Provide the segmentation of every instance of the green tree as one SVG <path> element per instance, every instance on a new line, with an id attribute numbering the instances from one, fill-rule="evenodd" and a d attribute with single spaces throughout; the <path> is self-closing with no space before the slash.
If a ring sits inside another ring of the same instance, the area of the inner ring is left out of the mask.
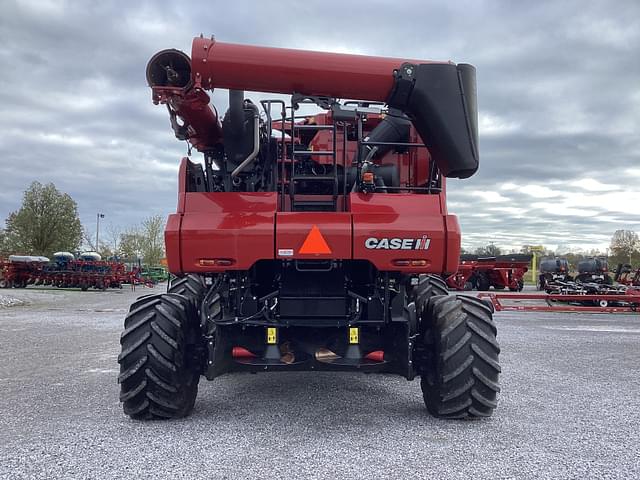
<path id="1" fill-rule="evenodd" d="M 502 252 L 500 248 L 491 242 L 488 246 L 480 247 L 475 250 L 475 254 L 477 255 L 486 256 L 496 256 L 501 255 Z"/>
<path id="2" fill-rule="evenodd" d="M 7 243 L 7 237 L 5 232 L 4 229 L 0 229 L 0 258 L 1 258 L 8 255 L 9 251 Z"/>
<path id="3" fill-rule="evenodd" d="M 163 217 L 156 215 L 144 219 L 141 224 L 130 228 L 120 235 L 118 249 L 119 254 L 125 259 L 133 262 L 140 258 L 146 265 L 159 265 L 161 259 L 165 256 L 164 243 L 164 227 L 165 223 Z"/>
<path id="4" fill-rule="evenodd" d="M 63 250 L 76 250 L 80 245 L 82 238 L 82 228 L 78 213 L 77 204 L 68 194 L 60 192 L 53 183 L 44 185 L 38 182 L 33 182 L 24 194 L 22 206 L 18 211 L 12 212 L 6 220 L 5 241 L 7 250 L 12 253 L 42 255 L 49 256 L 56 251 Z"/>
<path id="5" fill-rule="evenodd" d="M 640 240 L 638 235 L 635 231 L 621 229 L 615 231 L 612 237 L 610 245 L 610 267 L 619 263 L 633 263 L 640 254 Z"/>
<path id="6" fill-rule="evenodd" d="M 159 265 L 161 260 L 164 256 L 164 231 L 165 221 L 160 215 L 157 215 L 146 218 L 142 223 L 141 228 L 142 237 L 143 241 L 141 250 L 144 263 L 148 265 Z"/>
<path id="7" fill-rule="evenodd" d="M 139 226 L 130 228 L 120 235 L 119 252 L 123 259 L 131 261 L 135 261 L 143 256 L 142 247 L 144 240 L 142 234 L 139 230 Z"/>

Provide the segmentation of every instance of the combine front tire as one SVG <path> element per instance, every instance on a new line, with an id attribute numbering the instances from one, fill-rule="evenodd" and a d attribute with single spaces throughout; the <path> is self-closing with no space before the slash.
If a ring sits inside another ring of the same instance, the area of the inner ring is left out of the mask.
<path id="1" fill-rule="evenodd" d="M 120 365 L 120 373 L 118 380 L 121 386 L 120 400 L 123 404 L 124 412 L 133 419 L 157 419 L 178 418 L 186 416 L 192 411 L 196 398 L 200 371 L 193 361 L 193 341 L 200 337 L 195 312 L 188 299 L 183 296 L 174 294 L 144 296 L 133 304 L 125 320 L 125 329 L 121 336 L 122 351 L 118 358 Z"/>
<path id="2" fill-rule="evenodd" d="M 461 296 L 436 296 L 431 298 L 423 314 L 422 324 L 426 324 L 424 343 L 427 349 L 421 374 L 421 386 L 426 407 L 433 416 L 444 418 L 470 418 L 490 416 L 497 405 L 498 379 L 500 368 L 498 361 L 500 349 L 496 339 L 496 327 L 492 319 L 492 308 L 478 298 L 460 295 Z"/>

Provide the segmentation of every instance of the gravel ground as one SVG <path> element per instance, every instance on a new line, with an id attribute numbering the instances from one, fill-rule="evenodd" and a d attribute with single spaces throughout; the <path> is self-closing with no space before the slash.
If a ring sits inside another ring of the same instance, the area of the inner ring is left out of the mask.
<path id="1" fill-rule="evenodd" d="M 0 308 L 10 307 L 23 304 L 25 303 L 21 300 L 11 296 L 5 295 L 0 295 Z"/>
<path id="2" fill-rule="evenodd" d="M 440 421 L 429 416 L 423 406 L 419 384 L 395 377 L 357 374 L 304 373 L 223 376 L 211 383 L 203 380 L 193 416 L 176 422 L 134 422 L 124 415 L 118 402 L 117 363 L 120 328 L 129 303 L 144 291 L 83 292 L 28 289 L 9 292 L 26 304 L 0 309 L 0 401 L 4 410 L 0 419 L 0 478 L 519 478 L 640 478 L 640 317 L 636 315 L 575 314 L 506 312 L 497 315 L 503 369 L 501 402 L 493 418 L 483 421 Z"/>

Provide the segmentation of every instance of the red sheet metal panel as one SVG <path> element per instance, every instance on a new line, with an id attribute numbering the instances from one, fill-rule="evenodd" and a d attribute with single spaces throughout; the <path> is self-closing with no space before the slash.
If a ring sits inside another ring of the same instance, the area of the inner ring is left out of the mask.
<path id="1" fill-rule="evenodd" d="M 275 256 L 279 259 L 352 259 L 351 242 L 352 231 L 351 220 L 351 215 L 347 213 L 297 212 L 278 212 L 276 223 L 276 249 Z"/>
<path id="2" fill-rule="evenodd" d="M 409 273 L 442 273 L 445 264 L 447 247 L 445 229 L 445 216 L 441 214 L 439 195 L 388 194 L 378 193 L 371 195 L 351 193 L 350 202 L 353 219 L 353 258 L 371 261 L 381 271 L 401 271 Z M 403 261 L 425 262 L 421 265 L 401 265 Z M 454 234 L 450 242 L 460 241 Z M 458 243 L 457 247 L 452 245 L 454 252 L 460 248 Z"/>
<path id="3" fill-rule="evenodd" d="M 263 193 L 238 193 L 227 192 L 223 193 L 185 193 L 185 212 L 182 218 L 180 241 L 180 252 L 182 269 L 186 272 L 239 270 L 246 270 L 259 260 L 273 258 L 275 212 L 277 201 L 277 194 L 273 192 Z M 217 260 L 230 260 L 230 264 L 211 264 Z M 169 251 L 167 260 L 172 261 Z"/>

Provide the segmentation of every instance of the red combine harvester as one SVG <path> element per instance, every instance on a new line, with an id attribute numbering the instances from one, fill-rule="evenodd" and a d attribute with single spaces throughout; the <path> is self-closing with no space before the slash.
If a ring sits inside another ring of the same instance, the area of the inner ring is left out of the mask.
<path id="1" fill-rule="evenodd" d="M 450 418 L 485 417 L 493 413 L 498 392 L 499 352 L 491 305 L 474 297 L 450 295 L 441 275 L 455 272 L 459 261 L 460 231 L 456 217 L 446 211 L 446 177 L 468 178 L 478 169 L 475 69 L 472 65 L 290 50 L 228 44 L 202 37 L 194 39 L 191 58 L 178 50 L 163 50 L 152 57 L 146 69 L 154 103 L 166 105 L 175 135 L 203 153 L 203 165 L 183 158 L 179 171 L 177 212 L 169 217 L 165 234 L 169 271 L 177 276 L 166 294 L 143 297 L 131 306 L 121 338 L 120 371 L 121 397 L 126 415 L 139 419 L 174 418 L 188 415 L 194 406 L 200 375 L 210 380 L 225 373 L 309 370 L 379 372 L 394 373 L 411 380 L 419 374 L 426 407 L 435 416 Z M 221 123 L 204 90 L 229 89 L 229 107 Z M 279 100 L 263 100 L 260 107 L 245 97 L 243 90 L 291 94 L 291 105 Z M 295 115 L 299 104 L 312 103 L 324 111 L 312 116 Z"/>
<path id="2" fill-rule="evenodd" d="M 521 254 L 512 254 L 493 257 L 480 257 L 476 255 L 462 255 L 457 272 L 447 278 L 447 284 L 450 288 L 458 290 L 474 290 L 487 291 L 492 287 L 498 291 L 507 288 L 512 291 L 521 291 L 524 287 L 524 275 L 527 271 L 533 255 Z"/>

